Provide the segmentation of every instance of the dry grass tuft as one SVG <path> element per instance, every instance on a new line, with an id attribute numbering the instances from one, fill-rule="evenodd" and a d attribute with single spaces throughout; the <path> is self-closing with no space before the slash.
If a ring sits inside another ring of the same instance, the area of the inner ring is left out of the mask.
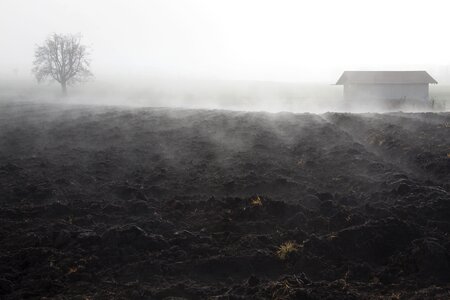
<path id="1" fill-rule="evenodd" d="M 290 284 L 287 280 L 277 282 L 273 285 L 272 289 L 273 289 L 272 295 L 272 299 L 277 300 L 291 299 L 294 290 Z"/>
<path id="2" fill-rule="evenodd" d="M 279 259 L 284 260 L 288 257 L 289 254 L 294 253 L 298 251 L 299 247 L 295 242 L 291 241 L 288 241 L 284 243 L 278 248 L 277 253 L 276 253 Z"/>
<path id="3" fill-rule="evenodd" d="M 335 232 L 333 232 L 327 236 L 327 240 L 332 241 L 336 239 L 337 237 L 337 233 Z"/>
<path id="4" fill-rule="evenodd" d="M 253 206 L 261 206 L 263 205 L 262 202 L 261 198 L 258 196 L 254 196 L 256 197 L 252 197 L 250 200 L 250 205 Z"/>
<path id="5" fill-rule="evenodd" d="M 303 159 L 301 159 L 297 161 L 297 165 L 300 167 L 303 167 L 305 164 L 305 160 Z"/>
<path id="6" fill-rule="evenodd" d="M 74 273 L 78 271 L 78 267 L 76 266 L 72 267 L 70 267 L 66 275 Z"/>

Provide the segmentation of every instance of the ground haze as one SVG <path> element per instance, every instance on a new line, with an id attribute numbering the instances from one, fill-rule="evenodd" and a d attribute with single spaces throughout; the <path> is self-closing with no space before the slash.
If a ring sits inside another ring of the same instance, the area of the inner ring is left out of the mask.
<path id="1" fill-rule="evenodd" d="M 50 297 L 60 299 L 76 297 L 134 299 L 168 299 L 173 296 L 188 299 L 221 298 L 290 299 L 367 299 L 379 297 L 412 299 L 447 298 L 449 288 L 450 214 L 450 113 L 345 114 L 341 113 L 305 114 L 151 108 L 132 108 L 14 102 L 0 103 L 0 216 L 0 263 L 1 267 L 0 292 L 14 298 Z"/>

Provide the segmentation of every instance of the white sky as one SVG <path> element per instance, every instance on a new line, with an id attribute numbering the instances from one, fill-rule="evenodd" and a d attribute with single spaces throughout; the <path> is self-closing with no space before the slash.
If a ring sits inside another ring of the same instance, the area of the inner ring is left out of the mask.
<path id="1" fill-rule="evenodd" d="M 343 69 L 407 69 L 440 68 L 445 70 L 450 63 L 450 1 L 343 0 L 337 1 L 311 0 L 307 1 L 261 0 L 129 0 L 125 1 L 113 0 L 0 0 L 0 75 L 15 74 L 14 69 L 22 76 L 29 76 L 35 45 L 40 43 L 51 33 L 82 33 L 85 43 L 92 47 L 92 67 L 96 77 L 141 75 L 213 79 L 240 79 L 285 81 L 333 81 Z"/>

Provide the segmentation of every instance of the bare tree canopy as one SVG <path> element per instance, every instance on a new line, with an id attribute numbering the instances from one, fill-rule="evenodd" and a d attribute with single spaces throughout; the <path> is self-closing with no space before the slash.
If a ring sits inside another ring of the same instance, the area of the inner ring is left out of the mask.
<path id="1" fill-rule="evenodd" d="M 39 83 L 47 79 L 58 81 L 61 86 L 63 94 L 67 94 L 67 86 L 85 80 L 92 75 L 89 69 L 90 63 L 87 50 L 85 46 L 81 44 L 81 35 L 70 35 L 54 34 L 46 40 L 42 46 L 38 46 L 35 51 L 35 55 L 34 66 L 32 70 L 35 75 Z"/>

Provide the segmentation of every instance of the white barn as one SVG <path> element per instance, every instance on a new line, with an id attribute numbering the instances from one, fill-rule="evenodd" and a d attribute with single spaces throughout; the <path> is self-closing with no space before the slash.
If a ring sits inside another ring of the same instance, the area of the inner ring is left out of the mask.
<path id="1" fill-rule="evenodd" d="M 438 82 L 430 76 L 426 71 L 345 71 L 338 80 L 336 84 L 344 86 L 344 99 L 348 104 L 377 104 L 384 103 L 390 105 L 409 103 L 428 104 L 429 100 L 429 84 L 435 84 Z"/>

